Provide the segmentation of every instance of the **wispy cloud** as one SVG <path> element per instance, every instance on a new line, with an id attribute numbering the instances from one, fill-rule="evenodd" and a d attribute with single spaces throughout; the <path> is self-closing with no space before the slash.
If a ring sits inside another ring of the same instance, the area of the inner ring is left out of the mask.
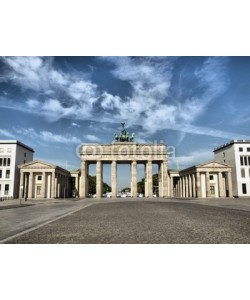
<path id="1" fill-rule="evenodd" d="M 196 165 L 202 162 L 211 160 L 214 158 L 213 153 L 214 152 L 207 150 L 201 149 L 198 151 L 193 151 L 187 154 L 187 155 L 171 158 L 169 162 L 169 167 L 172 168 L 176 168 L 183 169 L 191 166 Z"/>
<path id="2" fill-rule="evenodd" d="M 67 143 L 73 144 L 77 144 L 81 142 L 81 140 L 76 137 L 73 136 L 68 134 L 61 135 L 52 133 L 53 132 L 45 131 L 40 131 L 38 132 L 32 128 L 18 128 L 20 129 L 15 129 L 16 133 L 20 134 L 33 140 L 39 141 L 40 140 L 46 142 L 56 143 L 69 144 Z"/>
<path id="3" fill-rule="evenodd" d="M 0 135 L 12 138 L 16 138 L 15 137 L 10 131 L 4 129 L 0 129 Z"/>

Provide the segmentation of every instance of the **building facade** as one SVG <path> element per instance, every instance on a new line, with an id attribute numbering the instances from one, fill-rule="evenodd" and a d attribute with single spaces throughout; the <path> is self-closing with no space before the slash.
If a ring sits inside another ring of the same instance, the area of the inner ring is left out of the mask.
<path id="1" fill-rule="evenodd" d="M 205 163 L 194 166 L 180 171 L 179 174 L 179 180 L 175 182 L 172 193 L 174 197 L 195 198 L 208 198 L 229 197 L 233 196 L 232 190 L 231 167 L 223 163 L 220 163 L 216 161 L 210 161 Z"/>
<path id="2" fill-rule="evenodd" d="M 27 198 L 32 199 L 41 199 L 46 198 L 50 199 L 55 198 L 63 198 L 72 196 L 72 188 L 70 184 L 70 172 L 60 167 L 43 161 L 36 160 L 28 163 L 23 164 L 19 165 L 20 171 L 20 198 L 27 199 Z"/>
<path id="3" fill-rule="evenodd" d="M 228 143 L 218 147 L 214 150 L 214 154 L 216 161 L 228 164 L 228 165 L 232 166 L 232 179 L 233 197 L 249 197 L 250 195 L 250 140 L 233 140 Z"/>
<path id="4" fill-rule="evenodd" d="M 34 150 L 28 146 L 16 140 L 0 140 L 0 198 L 2 199 L 19 198 L 19 189 L 20 173 L 18 167 L 19 164 L 28 162 L 33 160 L 33 156 Z"/>

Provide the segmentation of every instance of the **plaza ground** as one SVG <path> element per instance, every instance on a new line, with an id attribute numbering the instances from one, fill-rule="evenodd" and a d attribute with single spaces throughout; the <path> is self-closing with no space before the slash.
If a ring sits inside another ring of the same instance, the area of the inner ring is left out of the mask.
<path id="1" fill-rule="evenodd" d="M 250 240 L 250 199 L 162 199 L 158 198 L 146 199 L 121 198 L 117 199 L 108 198 L 96 199 L 74 199 L 34 200 L 20 203 L 27 206 L 21 206 L 17 199 L 9 203 L 0 203 L 0 243 L 23 244 L 72 244 L 76 243 L 81 244 L 190 244 L 248 244 Z"/>

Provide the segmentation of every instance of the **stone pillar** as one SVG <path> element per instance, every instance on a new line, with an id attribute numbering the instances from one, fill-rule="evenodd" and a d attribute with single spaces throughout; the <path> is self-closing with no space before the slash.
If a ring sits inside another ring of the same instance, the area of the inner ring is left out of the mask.
<path id="1" fill-rule="evenodd" d="M 180 197 L 183 197 L 183 179 L 181 176 L 179 180 L 180 180 Z"/>
<path id="2" fill-rule="evenodd" d="M 46 198 L 46 172 L 42 172 L 42 197 L 45 198 Z"/>
<path id="3" fill-rule="evenodd" d="M 192 185 L 193 197 L 197 197 L 196 192 L 196 184 L 195 180 L 196 182 L 195 178 L 195 174 L 193 172 L 192 177 Z"/>
<path id="4" fill-rule="evenodd" d="M 182 175 L 180 181 L 181 179 L 181 197 L 184 197 L 184 179 Z"/>
<path id="5" fill-rule="evenodd" d="M 170 175 L 170 197 L 174 197 L 174 191 L 173 180 L 173 176 Z"/>
<path id="6" fill-rule="evenodd" d="M 54 193 L 56 199 L 58 196 L 58 174 L 55 174 L 55 192 Z"/>
<path id="7" fill-rule="evenodd" d="M 167 166 L 167 162 L 165 159 L 162 163 L 162 181 L 163 193 L 163 197 L 168 197 L 169 189 L 169 179 Z"/>
<path id="8" fill-rule="evenodd" d="M 24 174 L 24 198 L 27 199 L 28 193 L 28 174 L 26 171 Z"/>
<path id="9" fill-rule="evenodd" d="M 147 187 L 148 185 L 147 192 L 148 192 L 146 196 L 146 197 L 150 197 L 150 199 L 153 195 L 153 189 L 152 174 L 152 161 L 147 161 L 147 166 L 146 164 L 147 172 Z"/>
<path id="10" fill-rule="evenodd" d="M 117 161 L 112 161 L 111 174 L 111 178 L 112 182 L 111 183 L 112 193 L 112 197 L 116 198 L 117 196 Z"/>
<path id="11" fill-rule="evenodd" d="M 102 163 L 101 161 L 97 161 L 96 166 L 96 196 L 97 198 L 101 198 L 102 196 Z"/>
<path id="12" fill-rule="evenodd" d="M 163 193 L 162 180 L 162 173 L 161 168 L 162 166 L 160 162 L 158 165 L 158 187 L 159 197 L 163 197 Z"/>
<path id="13" fill-rule="evenodd" d="M 227 177 L 228 183 L 227 181 L 228 185 L 229 197 L 232 198 L 233 197 L 232 186 L 232 182 L 231 171 L 227 172 Z"/>
<path id="14" fill-rule="evenodd" d="M 85 198 L 87 197 L 87 180 L 88 182 L 87 173 L 87 162 L 85 161 L 81 161 L 81 179 L 80 184 L 81 182 L 80 191 L 80 197 Z"/>
<path id="15" fill-rule="evenodd" d="M 192 188 L 192 177 L 190 173 L 188 176 L 189 190 L 189 197 L 192 198 L 193 197 Z"/>
<path id="16" fill-rule="evenodd" d="M 188 175 L 185 175 L 185 189 L 186 193 L 185 191 L 186 197 L 187 199 L 189 196 L 189 186 L 188 179 Z"/>
<path id="17" fill-rule="evenodd" d="M 210 180 L 209 173 L 207 170 L 206 175 L 206 196 L 207 198 L 211 197 L 210 188 Z"/>
<path id="18" fill-rule="evenodd" d="M 135 161 L 134 160 L 131 164 L 131 196 L 135 198 L 137 197 L 137 162 Z"/>
<path id="19" fill-rule="evenodd" d="M 201 185 L 200 172 L 197 172 L 196 175 L 196 194 L 199 199 L 201 196 Z"/>
<path id="20" fill-rule="evenodd" d="M 224 187 L 223 185 L 223 181 L 222 172 L 218 172 L 218 183 L 219 197 L 225 197 Z"/>
<path id="21" fill-rule="evenodd" d="M 55 171 L 52 171 L 51 182 L 51 198 L 55 198 Z"/>
<path id="22" fill-rule="evenodd" d="M 147 163 L 145 163 L 144 174 L 144 185 L 145 195 L 143 196 L 147 197 L 148 195 L 148 184 L 147 173 L 148 175 L 147 168 Z"/>
<path id="23" fill-rule="evenodd" d="M 25 187 L 24 182 L 24 175 L 23 171 L 20 171 L 20 185 L 19 194 L 19 198 L 21 198 L 21 200 L 24 196 L 24 191 Z"/>
<path id="24" fill-rule="evenodd" d="M 32 171 L 30 171 L 29 178 L 28 194 L 28 198 L 33 198 L 33 179 L 34 175 Z"/>

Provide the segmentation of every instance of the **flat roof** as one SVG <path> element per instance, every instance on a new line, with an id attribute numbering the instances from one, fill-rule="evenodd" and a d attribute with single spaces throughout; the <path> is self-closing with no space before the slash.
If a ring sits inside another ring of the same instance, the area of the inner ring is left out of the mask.
<path id="1" fill-rule="evenodd" d="M 212 151 L 215 152 L 222 149 L 234 144 L 250 144 L 250 140 L 231 140 L 231 141 L 227 143 L 220 146 L 219 146 Z"/>
<path id="2" fill-rule="evenodd" d="M 34 152 L 33 148 L 32 148 L 17 140 L 0 140 L 0 144 L 16 144 L 22 147 L 27 149 L 28 150 Z"/>

